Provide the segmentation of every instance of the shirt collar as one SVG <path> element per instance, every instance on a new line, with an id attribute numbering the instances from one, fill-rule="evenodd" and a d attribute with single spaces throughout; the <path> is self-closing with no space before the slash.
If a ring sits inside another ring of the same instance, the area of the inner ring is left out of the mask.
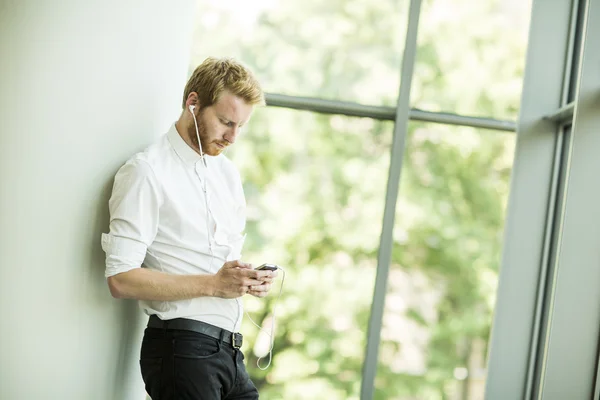
<path id="1" fill-rule="evenodd" d="M 167 134 L 168 139 L 171 145 L 177 154 L 187 165 L 194 166 L 198 161 L 203 160 L 201 156 L 185 142 L 178 132 L 176 128 L 175 123 L 173 123 Z"/>

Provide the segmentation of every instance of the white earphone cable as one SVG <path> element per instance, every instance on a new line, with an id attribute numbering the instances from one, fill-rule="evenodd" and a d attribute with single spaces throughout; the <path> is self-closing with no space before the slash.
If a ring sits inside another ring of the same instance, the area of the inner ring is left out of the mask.
<path id="1" fill-rule="evenodd" d="M 202 187 L 204 194 L 205 204 L 207 216 L 206 221 L 208 244 L 211 257 L 210 258 L 208 269 L 210 271 L 212 267 L 212 261 L 214 256 L 211 238 L 210 232 L 210 228 L 209 217 L 210 209 L 208 203 L 207 182 L 207 178 L 205 175 L 204 179 L 201 179 Z M 208 168 L 204 153 L 203 154 L 202 146 L 199 134 L 199 130 L 197 121 L 196 117 L 194 113 L 195 106 L 190 104 L 189 110 L 193 118 L 196 132 L 196 136 L 200 153 L 205 170 L 207 173 Z"/>

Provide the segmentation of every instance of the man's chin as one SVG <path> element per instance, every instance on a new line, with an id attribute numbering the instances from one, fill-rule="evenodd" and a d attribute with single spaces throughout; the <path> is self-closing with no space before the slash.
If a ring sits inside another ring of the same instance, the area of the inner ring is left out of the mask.
<path id="1" fill-rule="evenodd" d="M 204 153 L 210 156 L 217 156 L 223 152 L 224 148 L 220 148 L 217 146 L 211 146 L 211 148 L 207 149 L 208 150 Z"/>

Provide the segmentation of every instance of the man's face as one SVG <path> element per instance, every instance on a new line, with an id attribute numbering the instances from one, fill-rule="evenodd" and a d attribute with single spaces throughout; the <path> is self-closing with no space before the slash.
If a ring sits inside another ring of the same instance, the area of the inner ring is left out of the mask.
<path id="1" fill-rule="evenodd" d="M 246 103 L 243 99 L 225 91 L 221 95 L 216 103 L 197 112 L 197 117 L 199 134 L 203 153 L 212 156 L 217 156 L 227 147 L 234 144 L 240 132 L 241 127 L 247 123 L 253 111 L 253 106 Z M 193 125 L 189 133 L 193 144 L 197 146 L 197 141 L 195 128 Z"/>

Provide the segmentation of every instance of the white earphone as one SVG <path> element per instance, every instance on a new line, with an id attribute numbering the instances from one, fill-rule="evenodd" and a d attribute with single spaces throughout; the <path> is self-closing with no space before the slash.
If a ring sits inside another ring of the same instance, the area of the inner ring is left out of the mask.
<path id="1" fill-rule="evenodd" d="M 194 120 L 196 131 L 196 135 L 198 142 L 198 146 L 200 151 L 200 155 L 203 160 L 205 167 L 207 166 L 206 161 L 204 158 L 204 155 L 201 142 L 200 139 L 198 125 L 196 117 L 194 113 L 194 111 L 196 107 L 196 105 L 189 105 L 189 107 L 188 108 Z"/>

